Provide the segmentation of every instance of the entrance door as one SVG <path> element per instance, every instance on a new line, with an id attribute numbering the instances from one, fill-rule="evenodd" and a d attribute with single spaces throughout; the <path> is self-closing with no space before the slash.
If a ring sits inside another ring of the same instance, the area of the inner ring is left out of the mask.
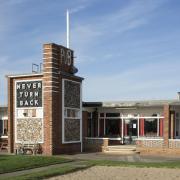
<path id="1" fill-rule="evenodd" d="M 135 140 L 137 137 L 138 131 L 137 133 L 138 129 L 137 124 L 137 119 L 127 119 L 125 120 L 125 124 L 124 139 L 124 143 L 127 144 L 135 144 Z"/>
<path id="2" fill-rule="evenodd" d="M 175 137 L 178 139 L 180 139 L 180 119 L 176 119 L 175 130 Z"/>

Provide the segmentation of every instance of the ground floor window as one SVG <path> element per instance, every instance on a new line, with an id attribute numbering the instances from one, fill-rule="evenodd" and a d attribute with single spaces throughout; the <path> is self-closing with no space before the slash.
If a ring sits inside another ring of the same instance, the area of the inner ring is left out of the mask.
<path id="1" fill-rule="evenodd" d="M 152 137 L 158 136 L 157 135 L 157 127 L 158 129 L 157 124 L 157 119 L 152 119 L 154 118 L 150 119 L 144 119 L 144 130 L 145 136 Z"/>
<path id="2" fill-rule="evenodd" d="M 7 135 L 8 131 L 8 120 L 2 120 L 1 118 L 0 123 L 0 136 L 7 136 L 8 134 Z"/>
<path id="3" fill-rule="evenodd" d="M 127 136 L 137 136 L 137 119 L 126 119 L 125 122 L 125 126 L 124 124 L 125 129 L 124 130 L 124 135 Z"/>
<path id="4" fill-rule="evenodd" d="M 176 138 L 180 138 L 180 119 L 178 118 L 176 118 L 175 129 L 175 134 Z"/>
<path id="5" fill-rule="evenodd" d="M 121 132 L 120 125 L 121 121 L 120 123 L 121 120 L 119 119 L 106 119 L 106 135 L 109 136 L 113 136 L 111 137 L 116 136 L 121 136 Z"/>
<path id="6" fill-rule="evenodd" d="M 92 137 L 93 135 L 93 123 L 92 114 L 90 111 L 88 114 L 87 130 L 87 135 L 88 137 Z"/>

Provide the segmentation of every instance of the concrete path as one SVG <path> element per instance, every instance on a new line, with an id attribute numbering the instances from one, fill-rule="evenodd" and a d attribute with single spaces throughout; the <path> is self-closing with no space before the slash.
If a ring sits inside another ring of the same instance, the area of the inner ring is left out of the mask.
<path id="1" fill-rule="evenodd" d="M 118 161 L 135 162 L 161 162 L 178 161 L 176 160 L 180 161 L 180 156 L 155 156 L 149 155 L 147 156 L 138 154 L 128 155 L 117 154 L 111 153 L 113 154 L 101 153 L 81 153 L 83 154 L 67 155 L 66 155 L 61 156 L 68 159 L 79 160 L 107 160 Z"/>
<path id="2" fill-rule="evenodd" d="M 43 167 L 36 168 L 25 170 L 18 171 L 9 173 L 0 174 L 0 179 L 17 176 L 34 173 L 36 172 L 45 171 L 51 168 L 56 168 L 61 167 L 67 165 L 83 167 L 87 166 L 85 165 L 85 161 L 86 163 L 88 159 L 89 160 L 109 160 L 116 161 L 135 162 L 161 162 L 180 161 L 180 156 L 177 157 L 173 156 L 143 156 L 138 154 L 130 155 L 123 155 L 100 153 L 80 153 L 82 154 L 68 155 L 62 155 L 60 156 L 71 160 L 73 161 L 69 162 L 58 164 L 51 165 Z"/>
<path id="3" fill-rule="evenodd" d="M 42 171 L 44 171 L 48 170 L 52 168 L 57 168 L 62 167 L 68 165 L 81 167 L 85 167 L 87 166 L 83 163 L 86 161 L 79 160 L 75 160 L 77 161 L 66 162 L 64 163 L 51 165 L 37 168 L 30 169 L 17 171 L 13 172 L 0 174 L 0 179 L 11 177 L 13 177 L 23 175 L 34 173 Z"/>

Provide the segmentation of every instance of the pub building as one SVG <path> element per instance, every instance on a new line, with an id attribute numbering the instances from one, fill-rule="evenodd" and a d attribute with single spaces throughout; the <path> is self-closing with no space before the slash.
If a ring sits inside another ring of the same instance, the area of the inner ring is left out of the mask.
<path id="1" fill-rule="evenodd" d="M 45 155 L 51 155 L 68 153 L 91 152 L 109 152 L 114 149 L 130 147 L 135 148 L 135 152 L 150 154 L 180 154 L 180 99 L 167 100 L 131 101 L 103 102 L 82 102 L 82 84 L 83 78 L 76 75 L 77 70 L 74 66 L 74 61 L 73 50 L 57 44 L 51 43 L 43 44 L 43 68 L 42 72 L 37 73 L 13 75 L 7 75 L 8 87 L 8 107 L 0 107 L 0 129 L 1 151 L 6 149 L 10 153 L 18 153 L 20 147 L 32 147 L 37 144 L 41 149 L 41 153 Z M 6 141 L 8 142 L 6 147 L 1 145 Z"/>

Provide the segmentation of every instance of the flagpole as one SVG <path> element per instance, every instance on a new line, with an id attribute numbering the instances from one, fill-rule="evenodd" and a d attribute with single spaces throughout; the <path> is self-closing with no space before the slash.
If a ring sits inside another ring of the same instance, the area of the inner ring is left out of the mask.
<path id="1" fill-rule="evenodd" d="M 70 23 L 69 12 L 67 8 L 66 17 L 66 29 L 67 27 L 66 31 L 67 30 L 66 34 L 67 32 L 66 36 L 67 34 L 67 39 L 66 40 L 67 44 L 67 48 L 71 47 L 70 46 Z"/>

